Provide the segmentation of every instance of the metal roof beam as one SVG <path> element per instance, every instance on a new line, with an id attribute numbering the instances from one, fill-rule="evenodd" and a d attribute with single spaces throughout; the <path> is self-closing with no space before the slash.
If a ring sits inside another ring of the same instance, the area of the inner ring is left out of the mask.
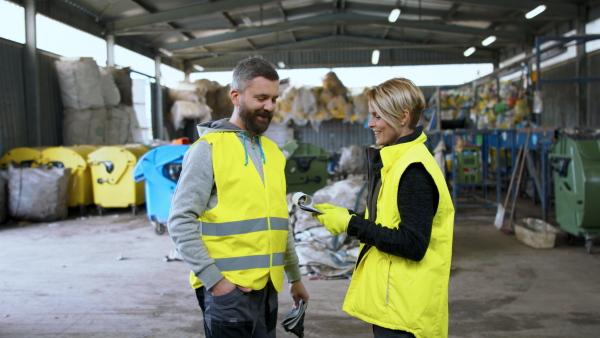
<path id="1" fill-rule="evenodd" d="M 171 50 L 179 50 L 208 44 L 217 43 L 272 33 L 280 31 L 293 30 L 320 24 L 337 25 L 351 23 L 375 24 L 386 27 L 398 28 L 401 27 L 429 31 L 436 31 L 454 34 L 472 36 L 486 36 L 495 35 L 499 38 L 507 39 L 519 42 L 526 42 L 526 37 L 524 33 L 515 31 L 507 31 L 493 30 L 455 25 L 449 25 L 423 22 L 404 20 L 400 20 L 393 24 L 383 20 L 379 20 L 375 23 L 369 16 L 337 13 L 318 16 L 306 19 L 288 21 L 279 24 L 252 28 L 219 35 L 205 37 L 192 40 L 163 44 L 161 47 Z"/>
<path id="2" fill-rule="evenodd" d="M 108 23 L 108 28 L 112 31 L 117 31 L 147 25 L 179 20 L 196 16 L 210 14 L 218 12 L 228 11 L 234 9 L 273 2 L 276 0 L 245 0 L 240 7 L 240 1 L 236 0 L 222 0 L 222 1 L 203 3 L 160 12 L 148 15 L 143 15 L 121 19 Z"/>
<path id="3" fill-rule="evenodd" d="M 558 12 L 575 17 L 579 16 L 579 10 L 578 5 L 565 2 L 555 2 L 546 0 L 542 2 L 534 0 L 504 0 L 500 1 L 496 0 L 455 0 L 453 2 L 465 4 L 487 6 L 501 8 L 516 9 L 526 11 L 532 10 L 542 4 L 546 4 L 548 12 Z"/>

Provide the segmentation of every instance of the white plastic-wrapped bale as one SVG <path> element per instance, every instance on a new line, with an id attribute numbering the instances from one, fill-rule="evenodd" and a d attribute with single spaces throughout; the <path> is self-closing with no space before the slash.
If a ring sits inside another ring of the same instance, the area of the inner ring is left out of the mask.
<path id="1" fill-rule="evenodd" d="M 340 172 L 347 174 L 361 174 L 366 172 L 366 161 L 365 146 L 352 145 L 350 146 L 346 146 L 341 148 L 341 153 L 339 163 L 339 168 Z"/>
<path id="2" fill-rule="evenodd" d="M 344 208 L 353 210 L 360 213 L 364 212 L 366 208 L 366 196 L 367 194 L 365 186 L 366 181 L 355 177 L 344 180 L 338 181 L 319 190 L 313 195 L 314 204 L 327 203 Z M 295 211 L 296 221 L 293 225 L 295 234 L 314 227 L 321 227 L 322 225 L 312 217 L 310 213 L 299 209 Z"/>
<path id="3" fill-rule="evenodd" d="M 121 100 L 120 99 L 120 103 L 130 106 L 133 106 L 132 80 L 130 76 L 131 70 L 129 67 L 122 68 L 110 67 L 106 67 L 105 70 L 112 74 L 115 83 L 119 91 Z"/>
<path id="4" fill-rule="evenodd" d="M 316 114 L 318 110 L 315 97 L 310 87 L 306 86 L 301 86 L 297 91 L 292 105 L 291 118 L 294 122 L 295 125 L 302 126 L 306 125 L 309 121 L 311 116 Z"/>
<path id="5" fill-rule="evenodd" d="M 9 212 L 11 217 L 18 220 L 41 221 L 52 221 L 66 219 L 68 212 L 68 187 L 70 176 L 71 168 L 44 167 L 26 168 L 17 168 L 11 165 L 9 168 L 9 182 L 8 186 L 9 194 Z"/>
<path id="6" fill-rule="evenodd" d="M 196 102 L 200 102 L 198 97 L 194 88 L 178 89 L 169 88 L 168 91 L 169 96 L 170 100 L 175 102 L 177 101 Z"/>
<path id="7" fill-rule="evenodd" d="M 297 241 L 296 246 L 302 273 L 326 276 L 343 276 L 351 273 L 358 254 L 359 241 L 343 233 L 335 236 L 331 234 L 307 212 L 302 210 L 295 210 L 296 220 L 294 224 L 295 236 Z M 327 203 L 354 211 L 362 214 L 366 208 L 366 181 L 356 178 L 351 178 L 335 183 L 317 191 L 313 196 L 314 204 Z"/>
<path id="8" fill-rule="evenodd" d="M 108 117 L 107 128 L 105 134 L 105 145 L 117 145 L 134 141 L 130 139 L 130 134 L 131 116 L 127 108 L 129 107 L 124 105 L 119 105 L 119 106 L 108 108 Z"/>
<path id="9" fill-rule="evenodd" d="M 186 119 L 199 119 L 199 123 L 210 121 L 211 117 L 211 108 L 205 104 L 197 102 L 176 101 L 173 105 L 170 111 L 173 121 L 174 128 L 177 130 L 183 128 L 184 125 L 183 120 Z"/>
<path id="10" fill-rule="evenodd" d="M 63 128 L 62 132 L 63 140 L 63 145 L 67 146 L 78 145 L 104 145 L 105 139 L 106 126 L 108 121 L 107 116 L 107 111 L 104 107 L 100 109 L 77 110 L 73 109 L 65 109 L 63 113 Z"/>
<path id="11" fill-rule="evenodd" d="M 90 58 L 79 58 L 74 60 L 62 59 L 55 62 L 60 87 L 63 106 L 67 108 L 82 110 L 85 109 L 96 109 L 105 107 L 105 103 L 102 94 L 102 88 L 99 69 L 95 61 Z"/>
<path id="12" fill-rule="evenodd" d="M 102 92 L 104 103 L 106 107 L 113 107 L 118 105 L 121 101 L 121 97 L 119 89 L 116 84 L 112 74 L 106 69 L 102 67 L 99 67 Z"/>
<path id="13" fill-rule="evenodd" d="M 368 119 L 369 115 L 369 110 L 368 101 L 366 95 L 364 94 L 364 90 L 360 89 L 361 90 L 353 90 L 352 99 L 352 106 L 349 114 L 345 117 L 344 121 L 351 122 L 355 122 L 364 123 Z"/>
<path id="14" fill-rule="evenodd" d="M 351 275 L 359 252 L 359 241 L 349 238 L 345 241 L 341 241 L 340 236 L 332 236 L 324 227 L 308 229 L 299 236 L 300 241 L 296 243 L 296 251 L 298 255 L 300 270 L 303 275 L 315 275 L 327 277 L 342 277 Z"/>
<path id="15" fill-rule="evenodd" d="M 296 97 L 298 92 L 298 88 L 289 86 L 285 89 L 280 97 L 277 99 L 273 122 L 280 123 L 287 123 L 293 116 L 293 108 Z"/>

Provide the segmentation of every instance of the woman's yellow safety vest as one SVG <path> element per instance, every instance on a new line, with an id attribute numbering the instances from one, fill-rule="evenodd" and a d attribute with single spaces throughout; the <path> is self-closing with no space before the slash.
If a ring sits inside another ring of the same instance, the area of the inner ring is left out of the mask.
<path id="1" fill-rule="evenodd" d="M 266 161 L 263 165 L 264 183 L 255 167 L 251 162 L 246 165 L 244 148 L 235 132 L 214 132 L 204 136 L 199 140 L 206 140 L 212 147 L 212 157 L 215 182 L 218 194 L 218 202 L 214 208 L 203 213 L 199 219 L 201 237 L 211 257 L 224 276 L 234 284 L 257 290 L 264 288 L 270 279 L 278 292 L 282 289 L 284 277 L 284 263 L 288 233 L 288 215 L 286 197 L 286 184 L 284 172 L 286 160 L 276 144 L 265 137 L 260 137 Z M 200 280 L 191 271 L 190 276 L 190 284 L 195 288 L 202 286 Z"/>
<path id="2" fill-rule="evenodd" d="M 381 173 L 382 184 L 377 201 L 377 223 L 390 228 L 397 228 L 401 218 L 397 205 L 397 198 L 400 179 L 406 168 L 412 163 L 421 162 L 434 180 L 439 192 L 438 208 L 434 217 L 431 238 L 424 258 L 418 262 L 381 252 L 375 247 L 371 247 L 355 269 L 343 307 L 344 311 L 367 322 L 386 328 L 410 332 L 418 338 L 448 337 L 448 286 L 451 262 L 454 216 L 454 208 L 445 180 L 438 165 L 424 144 L 426 137 L 424 132 L 414 141 L 383 148 L 381 154 L 383 165 Z"/>

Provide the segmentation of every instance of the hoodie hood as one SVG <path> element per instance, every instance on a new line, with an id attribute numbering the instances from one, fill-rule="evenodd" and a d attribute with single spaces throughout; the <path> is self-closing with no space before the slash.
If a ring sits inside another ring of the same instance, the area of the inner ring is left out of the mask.
<path id="1" fill-rule="evenodd" d="M 260 138 L 261 135 L 250 136 L 248 132 L 229 122 L 229 118 L 225 118 L 220 120 L 215 121 L 211 121 L 202 123 L 197 126 L 198 130 L 199 138 L 200 138 L 213 132 L 223 132 L 221 131 L 239 132 L 238 136 L 241 140 L 242 144 L 244 148 L 245 158 L 245 164 L 243 165 L 248 165 L 248 159 L 249 157 L 247 148 L 248 146 L 248 142 L 252 143 L 253 140 L 257 143 L 262 161 L 263 164 L 266 164 L 266 160 L 262 146 Z"/>
<path id="2" fill-rule="evenodd" d="M 197 127 L 199 138 L 200 138 L 210 133 L 220 131 L 230 131 L 234 132 L 239 131 L 243 131 L 242 129 L 235 125 L 229 122 L 229 118 L 225 118 L 220 120 L 215 121 L 211 121 L 200 123 Z"/>

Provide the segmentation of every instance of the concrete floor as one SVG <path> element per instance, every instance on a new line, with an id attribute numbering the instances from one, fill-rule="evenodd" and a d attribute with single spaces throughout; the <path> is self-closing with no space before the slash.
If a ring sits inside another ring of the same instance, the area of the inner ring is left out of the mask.
<path id="1" fill-rule="evenodd" d="M 168 235 L 157 236 L 144 214 L 134 216 L 127 210 L 107 210 L 107 216 L 73 217 L 62 222 L 13 224 L 0 227 L 0 337 L 203 337 L 201 315 L 194 295 L 187 282 L 188 270 L 183 262 L 166 262 L 162 259 L 175 247 Z M 581 240 L 570 246 L 560 235 L 554 249 L 540 250 L 532 249 L 518 242 L 514 236 L 501 233 L 493 228 L 493 212 L 487 216 L 458 217 L 456 221 L 454 251 L 450 284 L 450 337 L 600 337 L 600 248 L 592 255 L 587 254 Z M 370 337 L 370 325 L 342 313 L 341 307 L 349 280 L 304 280 L 311 296 L 306 318 L 306 337 Z M 291 298 L 285 292 L 280 295 L 280 321 L 291 306 Z M 278 337 L 295 337 L 278 326 Z M 526 210 L 518 216 L 528 216 Z"/>

